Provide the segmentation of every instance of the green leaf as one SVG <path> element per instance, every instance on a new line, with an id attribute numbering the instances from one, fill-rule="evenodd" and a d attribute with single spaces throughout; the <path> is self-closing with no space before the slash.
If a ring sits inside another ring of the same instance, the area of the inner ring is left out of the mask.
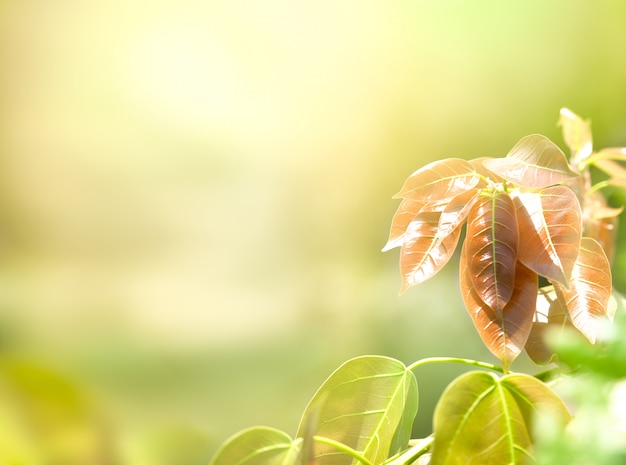
<path id="1" fill-rule="evenodd" d="M 531 135 L 523 138 L 512 148 L 505 158 L 484 160 L 483 164 L 491 171 L 512 183 L 529 188 L 542 188 L 561 183 L 580 175 L 572 170 L 565 155 L 554 143 L 544 136 L 540 135 Z"/>
<path id="2" fill-rule="evenodd" d="M 292 440 L 290 436 L 276 429 L 267 427 L 254 427 L 242 431 L 228 439 L 220 448 L 209 465 L 300 465 L 299 456 L 302 440 Z"/>
<path id="3" fill-rule="evenodd" d="M 389 456 L 407 447 L 418 402 L 417 385 L 414 375 L 400 361 L 380 356 L 366 356 L 350 360 L 337 369 L 324 383 L 316 393 L 304 412 L 297 437 L 301 436 L 305 425 L 311 422 L 309 419 L 312 415 L 317 426 L 316 435 L 344 444 L 358 452 L 369 461 L 376 464 L 381 463 Z M 316 453 L 317 465 L 351 465 L 354 459 L 325 444 L 316 444 Z"/>
<path id="4" fill-rule="evenodd" d="M 564 428 L 571 419 L 571 415 L 567 407 L 561 398 L 543 382 L 532 376 L 520 373 L 504 375 L 499 381 L 503 388 L 511 393 L 521 413 L 528 432 L 533 443 L 538 439 L 535 435 L 534 421 L 537 414 L 547 414 L 551 416 L 559 427 Z"/>
<path id="5" fill-rule="evenodd" d="M 592 345 L 579 331 L 574 330 L 549 333 L 548 341 L 556 352 L 560 360 L 572 366 L 581 368 L 606 377 L 618 380 L 626 378 L 626 340 L 623 335 L 626 328 L 626 313 L 624 309 L 623 297 L 617 294 L 613 297 L 620 301 L 617 305 L 621 307 L 616 314 L 614 324 L 605 326 L 605 331 L 601 333 L 601 344 Z"/>
<path id="6" fill-rule="evenodd" d="M 452 158 L 433 162 L 423 167 L 416 171 L 408 178 L 400 191 L 393 198 L 408 198 L 426 202 L 451 198 L 459 194 L 476 186 L 480 180 L 480 176 L 476 172 L 471 164 L 467 161 L 462 159 Z"/>
<path id="7" fill-rule="evenodd" d="M 569 421 L 570 416 L 562 401 L 542 382 L 530 376 L 521 374 L 509 375 L 499 378 L 490 373 L 480 372 L 470 372 L 461 376 L 451 383 L 443 394 L 436 408 L 434 416 L 434 432 L 435 438 L 430 465 L 496 465 L 533 463 L 533 449 L 532 423 L 535 413 L 549 410 L 563 426 Z"/>

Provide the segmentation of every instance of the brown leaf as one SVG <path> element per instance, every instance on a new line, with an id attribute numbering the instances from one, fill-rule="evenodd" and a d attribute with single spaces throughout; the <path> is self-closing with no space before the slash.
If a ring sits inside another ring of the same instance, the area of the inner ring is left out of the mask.
<path id="1" fill-rule="evenodd" d="M 615 257 L 616 247 L 617 230 L 618 218 L 614 217 L 604 217 L 600 218 L 592 218 L 586 223 L 584 236 L 594 239 L 599 242 L 605 253 L 610 263 L 613 263 Z"/>
<path id="2" fill-rule="evenodd" d="M 565 155 L 554 143 L 544 136 L 540 135 L 532 135 L 522 138 L 504 158 L 485 160 L 483 163 L 487 168 L 508 181 L 527 188 L 539 188 L 546 187 L 564 182 L 569 179 L 576 177 L 580 174 L 572 170 Z"/>
<path id="3" fill-rule="evenodd" d="M 610 263 L 613 263 L 617 234 L 618 217 L 622 212 L 625 207 L 613 208 L 607 206 L 606 200 L 602 194 L 595 192 L 593 194 L 585 197 L 584 202 L 584 228 L 583 235 L 594 239 L 598 241 L 604 250 Z"/>
<path id="4" fill-rule="evenodd" d="M 406 181 L 400 192 L 395 195 L 394 198 L 409 198 L 414 200 L 427 202 L 437 200 L 449 199 L 476 186 L 480 180 L 480 176 L 476 172 L 471 164 L 465 160 L 461 159 L 450 158 L 433 162 L 414 172 Z"/>
<path id="5" fill-rule="evenodd" d="M 569 287 L 569 281 L 576 259 L 582 233 L 582 215 L 579 203 L 575 195 L 569 188 L 562 186 L 554 186 L 542 190 L 538 193 L 532 192 L 523 192 L 514 197 L 516 207 L 520 238 L 524 238 L 520 243 L 518 259 L 526 266 L 540 275 Z"/>
<path id="6" fill-rule="evenodd" d="M 461 251 L 460 268 L 460 284 L 463 300 L 467 310 L 484 343 L 491 352 L 502 361 L 504 367 L 506 371 L 509 365 L 519 354 L 524 347 L 530 332 L 536 305 L 538 279 L 536 274 L 518 262 L 516 267 L 513 293 L 507 305 L 499 312 L 495 311 L 482 301 L 473 285 L 467 261 L 468 256 L 465 242 Z"/>
<path id="7" fill-rule="evenodd" d="M 401 250 L 400 263 L 402 282 L 401 293 L 407 289 L 428 279 L 441 270 L 451 257 L 457 245 L 462 227 L 458 227 L 448 235 L 438 235 L 441 212 L 424 212 L 417 216 L 415 220 L 410 224 Z"/>
<path id="8" fill-rule="evenodd" d="M 482 176 L 491 180 L 492 182 L 497 183 L 504 181 L 504 179 L 488 169 L 483 163 L 487 160 L 492 160 L 492 157 L 479 157 L 469 161 L 472 165 L 476 171 L 478 173 Z"/>
<path id="9" fill-rule="evenodd" d="M 469 213 L 466 240 L 468 270 L 473 286 L 484 303 L 495 311 L 500 311 L 506 306 L 514 290 L 515 275 L 519 238 L 515 207 L 509 195 L 503 192 L 493 192 L 489 194 L 483 194 L 476 200 Z"/>
<path id="10" fill-rule="evenodd" d="M 566 305 L 569 316 L 573 324 L 591 343 L 595 343 L 601 321 L 607 316 L 612 283 L 610 265 L 602 247 L 596 240 L 587 237 L 583 237 L 580 244 L 580 250 L 572 274 L 570 290 L 566 289 L 558 283 L 554 283 L 557 294 L 561 296 Z"/>
<path id="11" fill-rule="evenodd" d="M 403 199 L 392 220 L 392 224 L 389 239 L 387 243 L 382 250 L 384 252 L 402 245 L 403 243 L 411 234 L 409 227 L 419 214 L 423 213 L 434 212 L 442 213 L 448 206 L 451 201 L 450 199 L 427 202 L 418 201 L 411 199 Z"/>
<path id="12" fill-rule="evenodd" d="M 393 218 L 389 238 L 387 243 L 382 250 L 384 252 L 402 245 L 407 229 L 410 224 L 421 210 L 426 203 L 410 199 L 403 199 Z"/>
<path id="13" fill-rule="evenodd" d="M 458 195 L 448 202 L 442 212 L 439 222 L 439 228 L 438 235 L 443 236 L 448 235 L 466 221 L 470 210 L 477 198 L 480 192 L 480 189 L 474 188 Z"/>

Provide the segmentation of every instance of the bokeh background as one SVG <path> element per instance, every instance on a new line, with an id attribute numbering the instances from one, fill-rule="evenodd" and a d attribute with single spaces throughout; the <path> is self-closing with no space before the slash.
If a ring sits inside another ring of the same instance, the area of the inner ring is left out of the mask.
<path id="1" fill-rule="evenodd" d="M 426 163 L 448 157 L 503 156 L 524 135 L 540 132 L 564 147 L 556 121 L 563 105 L 592 121 L 595 147 L 626 146 L 626 3 L 600 0 L 522 1 L 348 0 L 208 0 L 21 0 L 0 3 L 0 411 L 0 459 L 20 458 L 23 463 L 184 465 L 206 464 L 221 442 L 240 429 L 262 423 L 293 433 L 307 401 L 327 376 L 346 359 L 365 354 L 389 355 L 407 363 L 429 356 L 460 356 L 492 360 L 474 331 L 459 297 L 455 258 L 439 275 L 399 297 L 398 252 L 381 253 L 397 202 L 390 199 L 408 175 Z M 452 367 L 425 367 L 417 373 L 422 398 L 414 435 L 429 435 L 433 404 L 445 385 L 462 370 Z M 534 369 L 521 358 L 517 369 Z"/>

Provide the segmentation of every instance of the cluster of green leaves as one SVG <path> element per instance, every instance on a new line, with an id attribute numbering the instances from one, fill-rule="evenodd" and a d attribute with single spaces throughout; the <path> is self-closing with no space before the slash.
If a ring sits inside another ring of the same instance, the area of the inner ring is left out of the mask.
<path id="1" fill-rule="evenodd" d="M 224 444 L 210 465 L 296 465 L 313 463 L 324 464 L 351 464 L 355 458 L 366 464 L 381 463 L 390 455 L 406 447 L 409 441 L 413 420 L 417 411 L 417 385 L 414 375 L 400 362 L 387 357 L 360 357 L 347 362 L 332 374 L 317 392 L 304 412 L 295 440 L 280 431 L 264 427 L 258 427 L 243 431 Z"/>
<path id="2" fill-rule="evenodd" d="M 571 416 L 560 398 L 538 379 L 525 374 L 510 374 L 499 377 L 491 373 L 472 371 L 456 379 L 443 394 L 435 413 L 433 436 L 416 441 L 410 441 L 411 428 L 418 408 L 417 382 L 412 370 L 426 363 L 443 361 L 426 359 L 407 367 L 397 360 L 379 356 L 364 356 L 348 361 L 333 373 L 319 389 L 305 410 L 295 440 L 283 432 L 267 427 L 257 427 L 245 430 L 229 439 L 218 452 L 210 465 L 350 465 L 358 462 L 367 465 L 406 465 L 414 462 L 435 464 L 472 463 L 490 464 L 521 463 L 532 456 L 533 432 L 532 420 L 536 411 L 549 411 L 562 428 Z M 449 361 L 472 362 L 453 359 Z"/>
<path id="3" fill-rule="evenodd" d="M 539 465 L 583 464 L 606 465 L 616 465 L 626 463 L 626 340 L 623 336 L 626 331 L 626 313 L 623 300 L 621 301 L 613 325 L 604 327 L 600 333 L 596 344 L 592 345 L 578 333 L 570 329 L 552 335 L 549 339 L 560 359 L 576 369 L 576 374 L 571 376 L 560 376 L 552 388 L 560 394 L 574 410 L 574 417 L 564 430 L 556 426 L 547 417 L 537 421 L 537 440 L 536 447 Z"/>
<path id="4" fill-rule="evenodd" d="M 432 277 L 449 261 L 461 237 L 463 225 L 467 224 L 460 260 L 460 285 L 465 306 L 486 346 L 501 360 L 505 370 L 524 348 L 536 362 L 548 362 L 551 356 L 541 338 L 548 325 L 572 325 L 594 343 L 601 320 L 611 313 L 610 302 L 612 281 L 609 256 L 613 256 L 616 219 L 622 209 L 609 208 L 599 189 L 609 185 L 626 185 L 626 178 L 616 160 L 626 160 L 626 149 L 609 149 L 593 152 L 589 124 L 567 109 L 562 109 L 561 116 L 564 138 L 571 151 L 571 160 L 551 141 L 542 135 L 530 135 L 520 140 L 504 158 L 448 159 L 434 162 L 412 173 L 396 197 L 402 201 L 393 219 L 389 240 L 383 251 L 401 246 L 400 261 L 403 291 Z M 601 168 L 611 177 L 598 184 L 591 185 L 590 166 Z M 539 277 L 545 278 L 550 284 L 539 289 Z"/>
<path id="5" fill-rule="evenodd" d="M 574 460 L 576 453 L 576 423 L 565 404 L 543 375 L 534 376 L 509 372 L 510 365 L 524 348 L 537 363 L 559 362 L 593 376 L 626 379 L 625 346 L 615 335 L 613 346 L 607 345 L 603 329 L 613 318 L 621 298 L 611 290 L 611 262 L 615 248 L 615 230 L 620 209 L 609 207 L 600 190 L 607 186 L 626 187 L 626 172 L 618 163 L 626 160 L 626 149 L 593 150 L 589 124 L 567 109 L 562 109 L 560 123 L 571 154 L 570 160 L 553 142 L 540 135 L 525 136 L 503 159 L 479 158 L 473 160 L 451 159 L 434 162 L 413 173 L 396 196 L 403 200 L 393 219 L 389 241 L 383 250 L 401 246 L 402 291 L 433 276 L 450 260 L 467 224 L 460 260 L 460 284 L 465 305 L 486 346 L 500 359 L 502 366 L 465 359 L 437 358 L 420 360 L 408 366 L 397 360 L 379 356 L 363 356 L 344 363 L 321 386 L 305 410 L 295 437 L 269 427 L 254 427 L 233 436 L 220 448 L 210 465 L 454 465 L 477 464 L 490 465 L 535 463 L 552 465 L 560 450 Z M 418 387 L 413 371 L 427 363 L 455 362 L 490 370 L 466 372 L 447 387 L 435 408 L 432 436 L 416 440 L 409 438 L 418 406 Z M 592 183 L 591 165 L 606 173 L 600 182 Z M 606 457 L 624 459 L 626 446 Z M 561 339 L 555 347 L 546 342 L 546 333 Z M 557 367 L 547 373 L 563 374 Z M 622 443 L 626 444 L 626 423 Z M 540 287 L 540 278 L 548 284 Z M 576 342 L 568 344 L 573 334 Z"/>

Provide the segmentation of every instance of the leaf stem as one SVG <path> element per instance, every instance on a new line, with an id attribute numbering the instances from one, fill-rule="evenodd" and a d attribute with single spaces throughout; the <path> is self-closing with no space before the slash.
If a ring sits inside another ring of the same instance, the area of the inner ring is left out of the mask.
<path id="1" fill-rule="evenodd" d="M 560 375 L 562 374 L 562 370 L 559 368 L 551 368 L 544 371 L 534 374 L 533 376 L 537 379 L 545 383 L 552 381 Z"/>
<path id="2" fill-rule="evenodd" d="M 410 447 L 405 451 L 400 454 L 389 461 L 385 462 L 385 465 L 408 465 L 414 463 L 416 459 L 425 453 L 429 450 L 434 440 L 434 436 L 432 434 L 425 438 L 420 440 L 414 445 Z"/>
<path id="3" fill-rule="evenodd" d="M 412 371 L 417 368 L 427 364 L 436 363 L 455 363 L 478 367 L 494 371 L 501 373 L 505 373 L 504 372 L 503 368 L 489 363 L 469 359 L 450 357 L 432 357 L 423 359 L 417 361 L 408 366 L 408 370 Z"/>
<path id="4" fill-rule="evenodd" d="M 483 181 L 487 184 L 489 185 L 493 184 L 491 180 L 487 177 L 477 172 L 476 171 L 477 176 Z"/>
<path id="5" fill-rule="evenodd" d="M 357 451 L 350 447 L 340 442 L 321 436 L 316 436 L 312 437 L 316 442 L 328 445 L 338 450 L 347 454 L 360 462 L 365 465 L 373 465 L 371 462 Z"/>
<path id="6" fill-rule="evenodd" d="M 585 198 L 589 196 L 593 193 L 611 185 L 611 184 L 610 180 L 605 180 L 600 182 L 599 182 L 594 185 L 587 190 L 585 194 Z"/>

